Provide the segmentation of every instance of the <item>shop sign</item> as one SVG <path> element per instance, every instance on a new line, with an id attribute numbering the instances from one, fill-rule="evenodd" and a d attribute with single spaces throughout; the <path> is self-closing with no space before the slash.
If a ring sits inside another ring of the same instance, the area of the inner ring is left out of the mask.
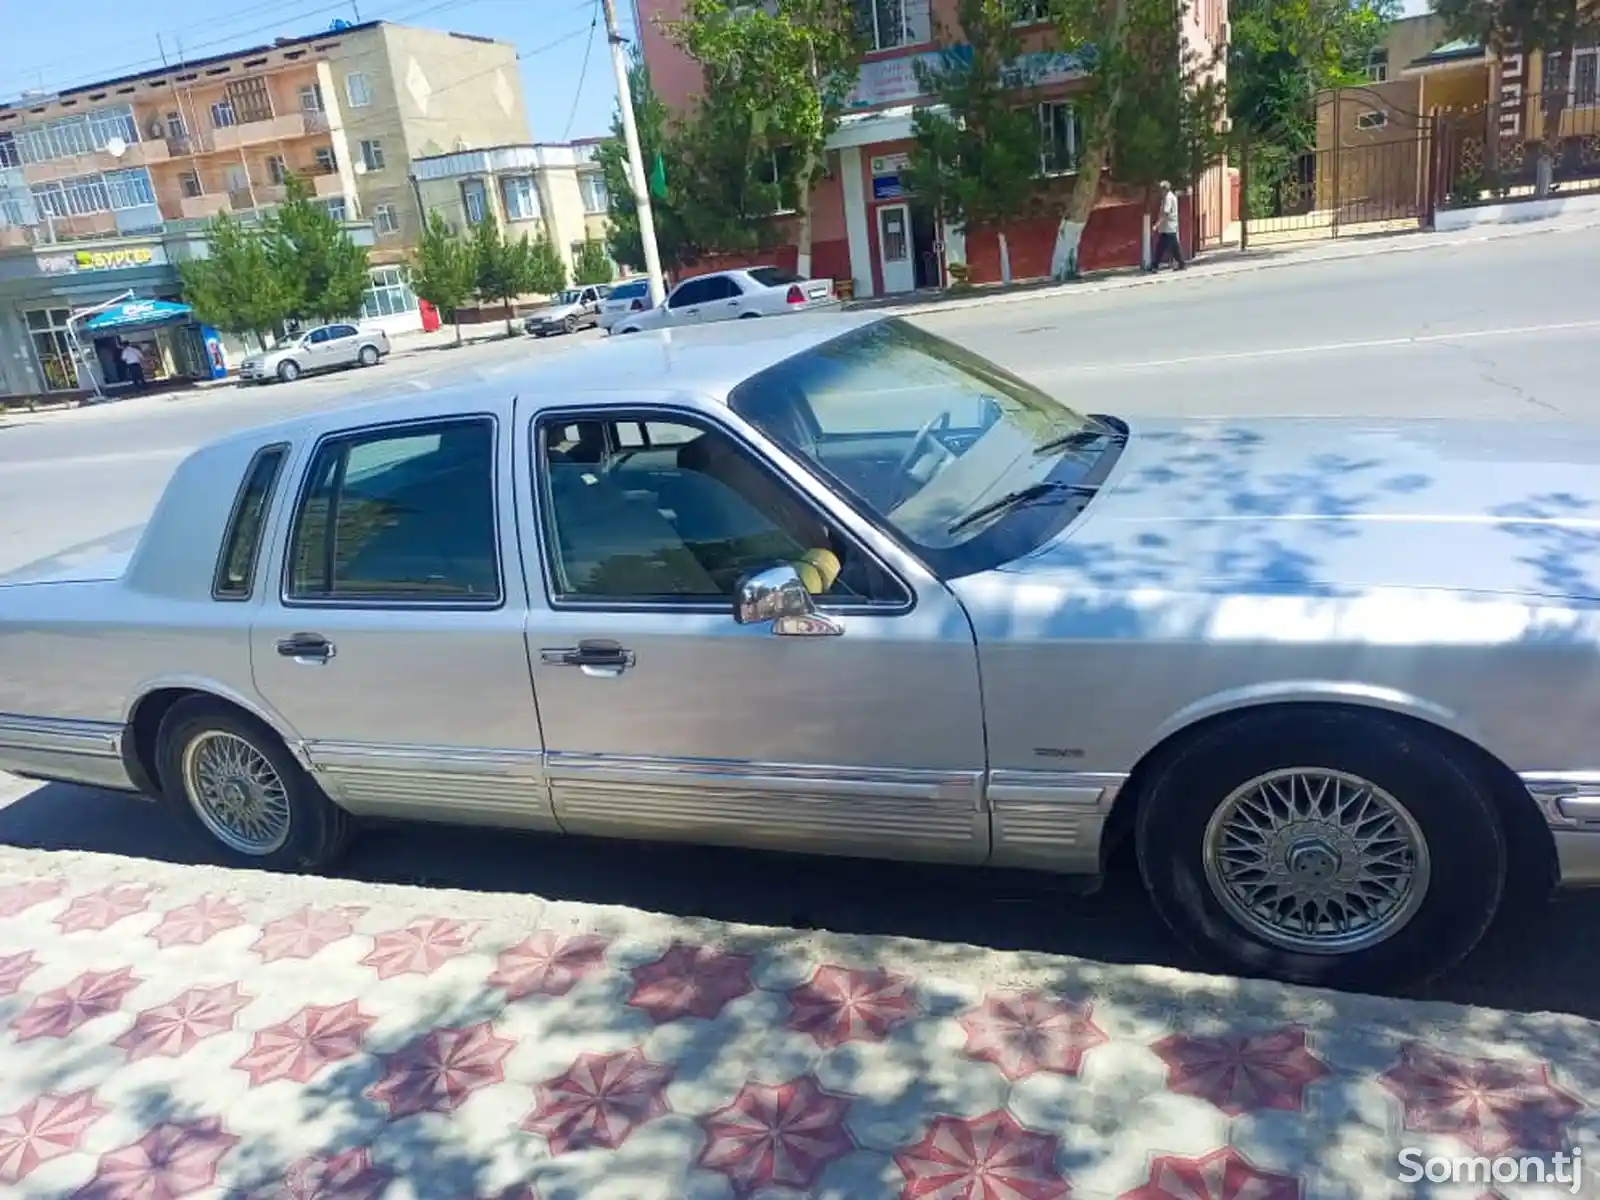
<path id="1" fill-rule="evenodd" d="M 68 274 L 84 271 L 127 269 L 151 265 L 157 262 L 156 251 L 151 247 L 135 247 L 115 250 L 82 250 L 70 253 L 41 255 L 36 256 L 40 271 L 45 274 Z"/>
<path id="2" fill-rule="evenodd" d="M 857 79 L 845 102 L 848 109 L 860 109 L 918 100 L 927 94 L 917 77 L 916 64 L 923 63 L 928 69 L 937 70 L 949 60 L 952 64 L 970 60 L 971 46 L 958 44 L 942 50 L 872 61 L 862 65 Z M 1012 86 L 1039 86 L 1060 83 L 1086 76 L 1093 60 L 1092 50 L 1086 47 L 1076 51 L 1044 51 L 1021 55 L 1009 65 L 1008 72 Z"/>
<path id="3" fill-rule="evenodd" d="M 873 197 L 874 201 L 892 200 L 902 198 L 905 194 L 899 174 L 880 176 L 875 175 L 873 179 Z"/>
<path id="4" fill-rule="evenodd" d="M 909 154 L 902 153 L 888 155 L 874 156 L 870 159 L 871 175 L 875 178 L 882 176 L 896 176 L 909 165 Z"/>

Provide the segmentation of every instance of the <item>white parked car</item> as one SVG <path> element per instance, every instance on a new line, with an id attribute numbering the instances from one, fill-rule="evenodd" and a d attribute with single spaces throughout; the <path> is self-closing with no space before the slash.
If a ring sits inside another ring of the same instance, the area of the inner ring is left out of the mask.
<path id="1" fill-rule="evenodd" d="M 600 306 L 610 289 L 608 285 L 584 285 L 562 291 L 547 304 L 524 320 L 524 330 L 533 336 L 542 337 L 557 333 L 574 333 L 586 326 L 597 324 Z"/>
<path id="2" fill-rule="evenodd" d="M 621 319 L 631 313 L 640 313 L 650 307 L 648 279 L 641 278 L 613 285 L 608 294 L 601 302 L 598 319 L 598 327 L 609 333 Z"/>
<path id="3" fill-rule="evenodd" d="M 310 329 L 297 338 L 275 349 L 247 357 L 241 364 L 239 376 L 241 383 L 258 383 L 274 379 L 288 383 L 307 373 L 351 366 L 374 366 L 392 350 L 387 335 L 380 329 L 364 330 L 351 323 L 334 323 Z"/>
<path id="4" fill-rule="evenodd" d="M 839 308 L 840 303 L 831 280 L 809 279 L 771 265 L 753 268 L 715 272 L 683 280 L 670 293 L 662 305 L 629 315 L 614 325 L 612 332 L 619 334 L 736 319 L 746 319 Z"/>

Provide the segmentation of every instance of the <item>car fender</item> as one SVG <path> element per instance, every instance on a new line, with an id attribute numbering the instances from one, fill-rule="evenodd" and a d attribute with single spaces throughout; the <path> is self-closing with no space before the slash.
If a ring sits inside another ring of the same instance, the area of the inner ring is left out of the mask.
<path id="1" fill-rule="evenodd" d="M 233 704 L 265 724 L 279 736 L 299 764 L 308 771 L 312 770 L 312 764 L 305 750 L 303 740 L 297 731 L 283 716 L 254 693 L 246 693 L 214 678 L 180 673 L 156 676 L 142 681 L 132 692 L 133 698 L 124 707 L 122 722 L 125 729 L 130 726 L 139 705 L 155 691 L 179 689 L 204 693 Z"/>

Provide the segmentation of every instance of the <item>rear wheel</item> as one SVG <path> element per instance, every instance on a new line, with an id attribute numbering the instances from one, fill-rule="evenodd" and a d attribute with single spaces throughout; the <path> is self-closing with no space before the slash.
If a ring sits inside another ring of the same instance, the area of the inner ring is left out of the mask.
<path id="1" fill-rule="evenodd" d="M 361 366 L 366 367 L 374 366 L 379 362 L 380 356 L 377 348 L 371 345 L 366 345 L 361 348 L 358 356 L 358 360 Z"/>
<path id="2" fill-rule="evenodd" d="M 1437 737 L 1376 714 L 1299 706 L 1248 717 L 1210 730 L 1182 747 L 1164 764 L 1140 806 L 1135 834 L 1141 873 L 1158 912 L 1182 940 L 1229 972 L 1347 988 L 1386 988 L 1430 978 L 1456 964 L 1478 943 L 1498 908 L 1507 866 L 1500 816 L 1484 783 L 1452 757 Z"/>
<path id="3" fill-rule="evenodd" d="M 296 380 L 301 375 L 301 368 L 292 360 L 286 360 L 279 365 L 276 374 L 281 382 L 290 383 Z"/>
<path id="4" fill-rule="evenodd" d="M 190 833 L 208 844 L 227 864 L 280 870 L 317 871 L 334 862 L 347 846 L 352 827 L 351 817 L 328 798 L 267 726 L 232 707 L 209 697 L 197 696 L 178 702 L 164 718 L 158 734 L 157 753 L 163 801 Z"/>

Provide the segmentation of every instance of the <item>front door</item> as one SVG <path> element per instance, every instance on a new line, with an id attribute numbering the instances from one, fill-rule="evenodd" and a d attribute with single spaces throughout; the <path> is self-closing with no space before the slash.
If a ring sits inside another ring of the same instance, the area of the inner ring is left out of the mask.
<path id="1" fill-rule="evenodd" d="M 710 414 L 677 409 L 570 411 L 547 414 L 535 428 L 535 464 L 525 546 L 534 601 L 527 635 L 556 814 L 567 832 L 929 860 L 979 861 L 987 854 L 988 829 L 981 802 L 985 752 L 975 644 L 961 608 L 940 582 L 848 514 L 829 510 L 822 491 L 797 488 Z M 745 573 L 781 562 L 796 563 L 824 611 L 844 627 L 839 636 L 778 636 L 771 626 L 740 625 L 733 618 L 734 585 Z"/>
<path id="2" fill-rule="evenodd" d="M 263 569 L 266 596 L 252 625 L 251 652 L 256 691 L 297 734 L 322 783 L 357 814 L 554 828 L 540 773 L 542 748 L 523 642 L 526 602 L 511 503 L 510 401 L 486 405 L 482 414 L 372 427 L 319 441 L 288 515 L 276 521 L 270 569 Z"/>
<path id="3" fill-rule="evenodd" d="M 885 294 L 890 294 L 913 291 L 916 285 L 915 264 L 913 253 L 908 204 L 884 204 L 877 209 L 880 259 Z"/>

